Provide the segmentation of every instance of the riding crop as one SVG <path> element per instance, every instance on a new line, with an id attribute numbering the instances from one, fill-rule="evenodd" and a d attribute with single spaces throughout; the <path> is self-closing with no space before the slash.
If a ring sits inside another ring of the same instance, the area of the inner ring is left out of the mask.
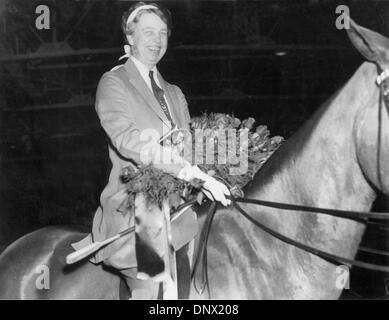
<path id="1" fill-rule="evenodd" d="M 126 229 L 115 235 L 102 241 L 96 241 L 85 247 L 73 252 L 66 257 L 66 264 L 73 264 L 87 257 L 101 249 L 107 245 L 113 242 L 126 235 L 135 231 L 135 227 L 131 227 Z M 190 206 L 196 202 L 196 200 L 192 200 L 182 204 L 175 209 L 171 215 L 171 221 L 176 219 L 185 211 L 186 207 Z"/>

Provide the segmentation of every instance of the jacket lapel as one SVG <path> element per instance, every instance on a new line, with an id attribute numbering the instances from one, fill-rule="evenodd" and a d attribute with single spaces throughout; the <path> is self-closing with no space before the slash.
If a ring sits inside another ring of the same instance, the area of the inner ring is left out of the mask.
<path id="1" fill-rule="evenodd" d="M 163 122 L 170 127 L 169 122 L 162 110 L 160 105 L 152 92 L 143 79 L 141 75 L 134 64 L 129 58 L 125 64 L 125 68 L 130 81 L 132 85 L 136 88 L 138 92 L 143 98 L 156 116 Z"/>

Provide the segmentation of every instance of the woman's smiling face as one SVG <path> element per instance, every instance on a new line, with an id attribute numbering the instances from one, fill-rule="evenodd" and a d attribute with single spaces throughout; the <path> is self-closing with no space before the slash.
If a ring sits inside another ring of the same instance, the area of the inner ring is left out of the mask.
<path id="1" fill-rule="evenodd" d="M 168 28 L 165 22 L 162 21 L 156 14 L 150 13 L 145 13 L 140 16 L 139 20 L 135 26 L 134 31 L 131 35 L 127 35 L 128 42 L 131 46 L 131 54 L 150 69 L 152 69 L 160 60 L 164 55 L 167 49 L 168 37 Z"/>

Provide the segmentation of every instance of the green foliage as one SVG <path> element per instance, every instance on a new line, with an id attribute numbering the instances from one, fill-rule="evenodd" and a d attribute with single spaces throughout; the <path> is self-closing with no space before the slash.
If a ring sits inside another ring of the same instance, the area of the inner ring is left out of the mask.
<path id="1" fill-rule="evenodd" d="M 188 195 L 192 193 L 193 189 L 199 189 L 201 186 L 201 182 L 196 179 L 190 183 L 188 183 L 162 171 L 150 165 L 142 166 L 137 171 L 132 167 L 126 167 L 121 178 L 126 184 L 127 191 L 129 196 L 125 205 L 128 207 L 132 207 L 135 195 L 138 193 L 143 193 L 146 197 L 147 204 L 156 204 L 161 208 L 164 200 L 169 198 L 170 205 L 173 207 L 179 206 L 181 200 L 180 196 L 184 194 Z"/>

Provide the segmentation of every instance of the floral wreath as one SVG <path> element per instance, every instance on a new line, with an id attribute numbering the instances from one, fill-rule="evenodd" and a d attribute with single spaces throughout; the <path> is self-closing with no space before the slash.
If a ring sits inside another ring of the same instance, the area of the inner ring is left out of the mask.
<path id="1" fill-rule="evenodd" d="M 233 115 L 218 113 L 203 113 L 201 116 L 192 118 L 190 124 L 190 131 L 193 137 L 197 130 L 204 130 L 205 134 L 205 139 L 207 143 L 215 143 L 219 135 L 227 130 L 234 129 L 238 137 L 244 131 L 248 138 L 247 152 L 248 156 L 248 166 L 245 174 L 233 175 L 230 174 L 230 170 L 234 165 L 227 160 L 225 164 L 206 164 L 205 157 L 210 155 L 205 153 L 203 154 L 203 163 L 198 165 L 200 169 L 225 183 L 230 189 L 232 194 L 236 196 L 243 196 L 242 188 L 250 182 L 263 165 L 279 147 L 283 143 L 284 138 L 280 136 L 270 137 L 270 133 L 266 125 L 259 125 L 254 129 L 255 120 L 251 117 L 242 121 Z M 202 181 L 195 179 L 190 182 L 186 182 L 160 170 L 151 165 L 141 166 L 136 170 L 131 166 L 124 168 L 121 177 L 122 180 L 126 185 L 128 196 L 125 206 L 132 207 L 136 193 L 144 193 L 149 204 L 156 204 L 161 207 L 164 200 L 169 199 L 170 206 L 175 207 L 181 202 L 182 198 L 188 199 L 189 197 L 198 196 L 198 192 L 202 185 Z M 168 145 L 175 146 L 179 146 L 182 141 L 182 136 L 179 129 L 171 134 L 171 138 Z M 213 156 L 217 158 L 220 148 L 214 148 L 215 151 Z M 191 145 L 195 148 L 195 140 Z"/>

